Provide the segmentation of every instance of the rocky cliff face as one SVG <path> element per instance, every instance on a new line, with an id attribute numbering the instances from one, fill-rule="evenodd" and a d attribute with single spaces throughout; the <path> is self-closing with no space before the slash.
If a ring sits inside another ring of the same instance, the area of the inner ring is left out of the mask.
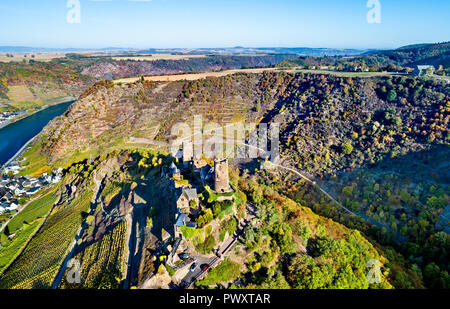
<path id="1" fill-rule="evenodd" d="M 117 85 L 107 82 L 98 83 L 83 94 L 64 116 L 54 121 L 45 129 L 46 137 L 44 145 L 53 162 L 67 153 L 121 146 L 137 140 L 149 144 L 168 140 L 172 126 L 178 122 L 192 123 L 194 115 L 203 115 L 205 121 L 214 121 L 220 123 L 229 123 L 238 121 L 255 122 L 264 115 L 264 123 L 276 122 L 281 124 L 281 144 L 284 157 L 299 168 L 320 175 L 382 159 L 385 155 L 405 153 L 409 151 L 423 149 L 431 143 L 444 143 L 449 133 L 448 125 L 449 115 L 445 105 L 450 99 L 449 88 L 437 82 L 419 82 L 415 79 L 402 77 L 361 79 L 314 75 L 279 73 L 243 74 L 187 82 L 149 83 L 151 82 Z"/>
<path id="2" fill-rule="evenodd" d="M 288 59 L 295 58 L 295 55 L 285 55 L 279 54 L 277 55 L 243 56 L 209 56 L 198 58 L 179 60 L 132 61 L 106 61 L 98 62 L 86 68 L 83 68 L 81 72 L 84 75 L 97 78 L 109 78 L 113 77 L 118 78 L 140 75 L 155 75 L 174 74 L 190 72 L 206 72 L 214 70 L 233 69 L 239 69 L 243 67 L 262 67 L 274 65 Z"/>
<path id="3" fill-rule="evenodd" d="M 258 83 L 258 77 L 242 75 L 232 78 L 213 78 L 202 81 L 192 82 L 152 83 L 147 82 L 122 85 L 115 85 L 109 82 L 101 82 L 88 89 L 69 109 L 66 114 L 50 123 L 43 131 L 45 138 L 43 144 L 52 162 L 68 154 L 76 151 L 81 152 L 93 149 L 102 149 L 125 144 L 133 139 L 146 142 L 153 141 L 167 141 L 173 124 L 181 121 L 191 123 L 194 115 L 203 115 L 205 121 L 214 121 L 224 123 L 251 118 L 255 120 L 261 115 L 261 111 L 256 112 L 255 108 L 259 90 L 253 85 Z"/>

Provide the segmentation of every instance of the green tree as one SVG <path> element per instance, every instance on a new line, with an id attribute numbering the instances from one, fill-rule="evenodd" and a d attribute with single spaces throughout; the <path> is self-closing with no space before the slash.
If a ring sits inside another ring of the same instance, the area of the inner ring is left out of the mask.
<path id="1" fill-rule="evenodd" d="M 348 141 L 346 142 L 342 145 L 342 153 L 346 155 L 350 155 L 353 151 L 354 148 L 353 147 L 351 143 L 351 142 Z"/>
<path id="2" fill-rule="evenodd" d="M 388 102 L 392 102 L 396 100 L 397 98 L 397 92 L 394 90 L 390 90 L 387 95 L 387 100 Z"/>

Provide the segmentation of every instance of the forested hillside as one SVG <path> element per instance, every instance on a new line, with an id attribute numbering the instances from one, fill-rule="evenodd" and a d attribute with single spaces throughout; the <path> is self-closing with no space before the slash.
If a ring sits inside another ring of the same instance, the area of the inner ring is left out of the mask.
<path id="1" fill-rule="evenodd" d="M 44 171 L 60 166 L 69 170 L 74 163 L 82 171 L 92 172 L 96 167 L 89 168 L 93 159 L 134 146 L 161 147 L 169 140 L 171 126 L 178 121 L 191 121 L 193 116 L 200 114 L 209 120 L 224 124 L 239 120 L 281 123 L 282 165 L 309 176 L 314 182 L 302 181 L 296 174 L 282 169 L 271 172 L 260 168 L 256 161 L 240 167 L 240 176 L 235 176 L 234 183 L 258 209 L 261 230 L 247 230 L 245 236 L 246 268 L 235 268 L 232 260 L 223 265 L 236 278 L 244 271 L 248 287 L 268 286 L 273 283 L 283 287 L 305 288 L 368 287 L 362 278 L 362 262 L 349 262 L 344 256 L 357 258 L 363 252 L 372 252 L 363 258 L 376 258 L 378 253 L 386 258 L 386 276 L 394 287 L 449 287 L 448 265 L 449 235 L 445 233 L 446 223 L 441 217 L 449 201 L 447 176 L 449 127 L 449 87 L 440 81 L 406 77 L 348 78 L 311 74 L 267 73 L 261 74 L 241 74 L 193 81 L 159 82 L 138 81 L 132 84 L 116 84 L 106 81 L 98 83 L 86 91 L 67 113 L 47 126 L 34 146 L 25 156 L 25 173 Z M 361 232 L 363 236 L 317 218 L 304 207 Z M 221 278 L 212 276 L 201 286 L 209 286 Z M 138 160 L 133 155 L 129 165 Z M 308 277 L 312 273 L 319 277 Z"/>

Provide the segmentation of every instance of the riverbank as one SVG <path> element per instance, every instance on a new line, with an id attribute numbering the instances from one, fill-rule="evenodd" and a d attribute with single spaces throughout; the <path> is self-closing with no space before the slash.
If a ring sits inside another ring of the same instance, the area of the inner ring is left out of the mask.
<path id="1" fill-rule="evenodd" d="M 65 103 L 69 101 L 74 101 L 78 98 L 71 96 L 67 96 L 67 97 L 50 100 L 47 104 L 36 110 L 31 111 L 27 111 L 27 112 L 20 115 L 11 120 L 6 123 L 0 124 L 0 130 L 19 121 L 23 119 L 31 116 L 36 113 L 43 111 L 48 108 L 56 105 Z"/>
<path id="2" fill-rule="evenodd" d="M 0 174 L 3 172 L 4 168 L 14 163 L 25 151 L 29 145 L 39 134 L 39 133 L 33 137 L 25 143 L 21 149 L 12 157 L 5 163 L 0 167 Z"/>
<path id="3" fill-rule="evenodd" d="M 72 100 L 60 103 L 56 103 L 27 117 L 14 122 L 1 129 L 0 130 L 0 164 L 11 164 L 23 153 L 34 139 L 50 121 L 66 112 L 69 106 L 75 101 Z"/>

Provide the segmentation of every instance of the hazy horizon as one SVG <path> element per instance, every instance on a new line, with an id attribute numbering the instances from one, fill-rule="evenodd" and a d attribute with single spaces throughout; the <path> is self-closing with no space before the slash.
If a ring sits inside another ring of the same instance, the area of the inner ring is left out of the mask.
<path id="1" fill-rule="evenodd" d="M 216 1 L 194 0 L 190 1 L 174 0 L 61 0 L 23 1 L 3 0 L 0 5 L 0 46 L 27 46 L 39 48 L 84 49 L 99 49 L 111 46 L 131 49 L 158 48 L 229 48 L 235 46 L 262 47 L 358 49 L 391 49 L 412 44 L 449 41 L 450 36 L 450 1 L 437 0 L 432 3 L 415 0 L 410 1 L 360 0 L 341 2 L 329 0 L 313 1 L 276 0 Z M 378 3 L 380 10 L 379 22 L 369 22 L 367 16 L 373 7 L 373 3 Z"/>

